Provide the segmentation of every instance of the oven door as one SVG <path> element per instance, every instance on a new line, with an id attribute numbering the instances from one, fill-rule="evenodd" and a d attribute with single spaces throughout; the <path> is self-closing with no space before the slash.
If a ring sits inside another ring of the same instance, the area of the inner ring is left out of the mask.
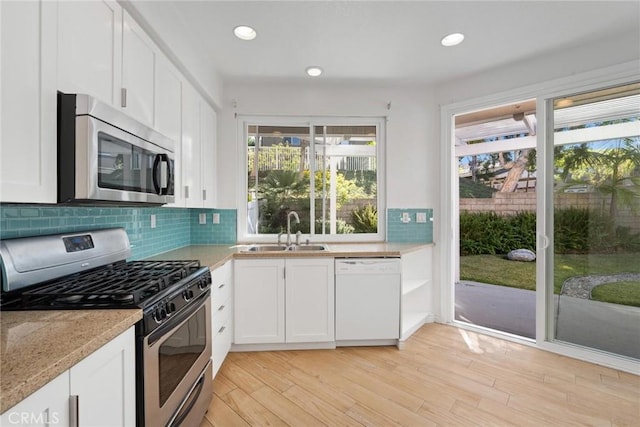
<path id="1" fill-rule="evenodd" d="M 185 310 L 176 314 L 170 322 L 155 330 L 143 340 L 144 426 L 157 426 L 180 425 L 185 419 L 197 419 L 197 423 L 201 422 L 212 397 L 212 377 L 210 364 L 212 344 L 211 325 L 211 305 L 208 291 Z"/>

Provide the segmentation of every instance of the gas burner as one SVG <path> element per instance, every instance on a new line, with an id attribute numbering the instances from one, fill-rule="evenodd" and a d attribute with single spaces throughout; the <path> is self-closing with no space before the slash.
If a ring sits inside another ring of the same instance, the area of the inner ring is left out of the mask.
<path id="1" fill-rule="evenodd" d="M 133 294 L 115 294 L 111 296 L 112 300 L 117 302 L 124 303 L 130 303 L 134 301 L 134 297 Z"/>
<path id="2" fill-rule="evenodd" d="M 55 300 L 55 302 L 63 304 L 73 304 L 82 301 L 84 297 L 83 295 L 79 295 L 75 294 L 77 295 L 69 295 L 57 297 Z"/>

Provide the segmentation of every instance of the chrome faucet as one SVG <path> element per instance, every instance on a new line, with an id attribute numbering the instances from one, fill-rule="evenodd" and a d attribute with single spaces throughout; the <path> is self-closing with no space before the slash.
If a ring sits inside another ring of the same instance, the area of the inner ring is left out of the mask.
<path id="1" fill-rule="evenodd" d="M 295 222 L 299 224 L 300 222 L 298 214 L 294 211 L 290 211 L 287 216 L 287 239 L 286 241 L 287 247 L 291 245 L 291 234 L 290 225 L 291 227 L 290 221 L 292 214 L 295 218 Z"/>

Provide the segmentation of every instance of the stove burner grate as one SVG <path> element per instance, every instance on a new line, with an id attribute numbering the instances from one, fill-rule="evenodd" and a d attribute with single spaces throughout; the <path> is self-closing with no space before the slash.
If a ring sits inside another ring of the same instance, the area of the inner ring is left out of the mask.
<path id="1" fill-rule="evenodd" d="M 123 261 L 54 280 L 23 292 L 21 296 L 23 306 L 36 304 L 40 305 L 72 307 L 139 307 L 144 305 L 144 301 L 150 298 L 182 280 L 201 267 L 198 261 L 137 261 L 127 262 Z"/>

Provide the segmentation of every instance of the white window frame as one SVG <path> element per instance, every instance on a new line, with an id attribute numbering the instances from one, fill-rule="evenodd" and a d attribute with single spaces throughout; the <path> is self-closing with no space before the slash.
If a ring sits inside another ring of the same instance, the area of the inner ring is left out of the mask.
<path id="1" fill-rule="evenodd" d="M 377 129 L 376 150 L 377 174 L 377 199 L 378 221 L 377 233 L 329 234 L 323 234 L 304 235 L 303 239 L 309 237 L 312 242 L 362 242 L 385 241 L 386 231 L 386 117 L 330 116 L 273 116 L 251 115 L 238 115 L 236 119 L 237 123 L 238 172 L 237 179 L 238 184 L 237 201 L 237 242 L 242 243 L 272 243 L 277 241 L 277 234 L 247 234 L 247 227 L 247 158 L 246 151 L 248 125 L 295 126 L 309 127 L 311 137 L 316 126 L 331 125 L 375 125 Z"/>
<path id="2" fill-rule="evenodd" d="M 439 231 L 440 251 L 440 312 L 439 321 L 467 329 L 547 350 L 552 352 L 630 372 L 637 372 L 637 362 L 628 358 L 553 340 L 554 315 L 553 310 L 553 292 L 548 292 L 553 283 L 553 269 L 548 267 L 553 261 L 552 247 L 553 225 L 553 182 L 546 177 L 553 168 L 553 147 L 548 147 L 550 139 L 547 123 L 553 123 L 552 100 L 560 97 L 638 81 L 639 60 L 617 65 L 479 98 L 441 106 L 441 159 L 443 178 L 443 190 L 441 194 L 440 216 L 443 222 Z M 537 231 L 536 338 L 535 342 L 511 335 L 455 321 L 455 300 L 453 287 L 457 249 L 455 245 L 455 231 L 458 227 L 455 203 L 458 194 L 457 163 L 454 146 L 455 116 L 513 102 L 536 98 L 537 136 L 537 174 L 544 184 L 537 186 Z"/>

